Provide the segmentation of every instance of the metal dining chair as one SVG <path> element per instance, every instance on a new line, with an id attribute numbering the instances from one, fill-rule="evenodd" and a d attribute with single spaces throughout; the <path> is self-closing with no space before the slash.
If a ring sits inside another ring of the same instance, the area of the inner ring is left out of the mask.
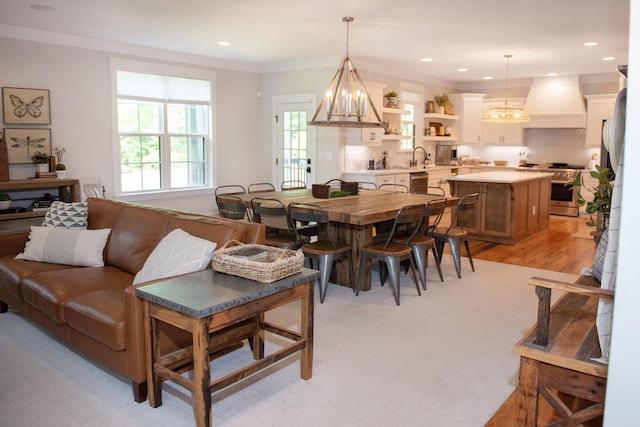
<path id="1" fill-rule="evenodd" d="M 275 192 L 276 190 L 274 185 L 270 183 L 266 182 L 262 182 L 264 183 L 253 183 L 248 186 L 247 190 L 249 194 L 267 192 Z"/>
<path id="2" fill-rule="evenodd" d="M 464 228 L 469 225 L 475 214 L 479 197 L 479 193 L 472 193 L 461 197 L 453 214 L 451 220 L 451 224 L 447 227 L 437 227 L 429 233 L 435 239 L 436 243 L 439 261 L 441 261 L 444 250 L 445 243 L 449 243 L 458 278 L 461 278 L 461 269 L 460 260 L 461 256 L 460 249 L 461 243 L 464 243 L 472 270 L 475 271 L 472 257 L 467 238 L 467 232 Z"/>
<path id="3" fill-rule="evenodd" d="M 381 268 L 385 267 L 389 274 L 389 278 L 393 294 L 397 305 L 400 305 L 400 293 L 399 289 L 400 279 L 401 262 L 406 260 L 410 261 L 411 275 L 419 295 L 421 294 L 420 289 L 416 275 L 414 261 L 412 257 L 412 248 L 406 244 L 394 242 L 396 236 L 396 232 L 407 227 L 411 229 L 411 236 L 418 233 L 421 227 L 424 214 L 424 204 L 414 204 L 405 206 L 398 210 L 391 231 L 385 240 L 362 248 L 356 290 L 356 295 L 359 294 L 360 285 L 363 279 L 367 264 L 372 260 L 376 260 L 382 263 Z"/>
<path id="4" fill-rule="evenodd" d="M 295 229 L 286 206 L 280 200 L 260 197 L 255 197 L 251 199 L 251 207 L 253 214 L 253 221 L 263 223 L 267 229 L 265 244 L 279 248 L 296 250 L 301 248 L 303 244 L 309 242 L 310 238 L 299 233 Z"/>
<path id="5" fill-rule="evenodd" d="M 355 291 L 355 282 L 351 252 L 352 252 L 351 244 L 334 239 L 335 230 L 329 226 L 329 220 L 327 211 L 319 205 L 293 202 L 289 204 L 289 212 L 292 222 L 313 223 L 317 224 L 319 231 L 319 235 L 318 240 L 302 244 L 302 250 L 306 258 L 310 260 L 311 266 L 313 269 L 313 261 L 317 263 L 320 272 L 319 283 L 320 302 L 323 303 L 326 295 L 329 279 L 334 262 L 345 259 L 349 265 L 350 281 L 353 290 Z M 298 234 L 298 239 L 302 240 L 304 236 Z"/>
<path id="6" fill-rule="evenodd" d="M 282 191 L 291 190 L 302 189 L 306 189 L 307 187 L 305 182 L 301 180 L 286 180 L 281 183 L 281 189 Z"/>
<path id="7" fill-rule="evenodd" d="M 221 216 L 225 218 L 236 219 L 245 219 L 250 220 L 250 216 L 245 204 L 236 196 L 242 194 L 246 194 L 246 189 L 241 185 L 223 185 L 215 188 L 214 194 L 217 208 Z"/>
<path id="8" fill-rule="evenodd" d="M 377 188 L 376 184 L 372 182 L 360 181 L 358 183 L 358 187 L 359 189 L 368 190 L 373 190 L 377 189 Z"/>
<path id="9" fill-rule="evenodd" d="M 378 186 L 379 191 L 380 190 L 393 192 L 409 194 L 409 189 L 406 185 L 402 184 L 383 183 Z"/>

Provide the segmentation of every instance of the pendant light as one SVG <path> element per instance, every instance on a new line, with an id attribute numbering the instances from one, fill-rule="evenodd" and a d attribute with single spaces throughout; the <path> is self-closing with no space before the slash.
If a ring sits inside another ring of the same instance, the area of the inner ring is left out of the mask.
<path id="1" fill-rule="evenodd" d="M 354 17 L 343 17 L 342 21 L 346 23 L 347 31 L 346 55 L 340 68 L 338 69 L 312 119 L 308 124 L 316 126 L 343 127 L 372 128 L 384 127 L 382 121 L 354 65 L 349 56 L 349 23 L 354 21 Z"/>
<path id="2" fill-rule="evenodd" d="M 482 118 L 482 121 L 494 123 L 525 123 L 530 121 L 530 117 L 522 108 L 514 107 L 509 107 L 508 102 L 508 92 L 509 70 L 509 61 L 512 55 L 508 54 L 504 56 L 507 60 L 505 87 L 505 101 L 504 106 L 489 109 Z"/>

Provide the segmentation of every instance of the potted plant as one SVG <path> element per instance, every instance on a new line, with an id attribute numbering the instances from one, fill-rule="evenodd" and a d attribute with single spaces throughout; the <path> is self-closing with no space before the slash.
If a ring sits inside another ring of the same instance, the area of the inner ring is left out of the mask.
<path id="1" fill-rule="evenodd" d="M 445 110 L 445 106 L 450 102 L 448 94 L 444 93 L 435 96 L 435 101 L 438 107 L 437 108 L 436 112 L 440 114 L 444 114 Z"/>
<path id="2" fill-rule="evenodd" d="M 66 151 L 66 149 L 61 147 L 54 147 L 54 153 L 57 159 L 57 162 L 55 167 L 56 177 L 59 179 L 64 179 L 66 176 L 66 165 L 62 162 L 62 158 L 64 154 Z"/>
<path id="3" fill-rule="evenodd" d="M 49 164 L 51 156 L 50 154 L 39 152 L 41 151 L 37 151 L 32 155 L 31 160 L 36 166 L 36 172 L 49 172 Z"/>
<path id="4" fill-rule="evenodd" d="M 590 171 L 590 176 L 598 180 L 598 186 L 590 188 L 585 186 L 580 171 L 576 176 L 573 182 L 569 183 L 578 193 L 578 204 L 581 206 L 586 205 L 586 213 L 590 214 L 590 219 L 587 223 L 588 226 L 595 227 L 594 237 L 598 240 L 603 231 L 608 227 L 609 222 L 613 184 L 611 171 L 607 168 L 596 165 L 596 171 Z M 584 191 L 591 193 L 592 198 L 585 194 Z M 587 197 L 592 199 L 588 201 Z M 596 215 L 594 220 L 594 214 Z"/>
<path id="5" fill-rule="evenodd" d="M 0 210 L 5 210 L 10 208 L 11 204 L 11 198 L 9 194 L 5 193 L 0 193 Z"/>
<path id="6" fill-rule="evenodd" d="M 392 108 L 398 108 L 397 99 L 397 93 L 394 91 L 390 91 L 384 95 L 385 101 L 385 107 Z"/>

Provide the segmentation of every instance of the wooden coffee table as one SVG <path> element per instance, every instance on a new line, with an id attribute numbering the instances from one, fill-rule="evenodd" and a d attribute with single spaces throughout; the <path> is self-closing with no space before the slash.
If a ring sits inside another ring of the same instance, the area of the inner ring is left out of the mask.
<path id="1" fill-rule="evenodd" d="M 162 405 L 161 387 L 164 380 L 172 380 L 194 393 L 196 422 L 198 426 L 211 426 L 211 393 L 236 382 L 300 350 L 300 374 L 302 379 L 310 379 L 312 375 L 313 349 L 313 325 L 314 283 L 319 272 L 303 268 L 302 272 L 269 284 L 265 284 L 208 270 L 161 281 L 136 288 L 136 295 L 144 300 L 145 332 L 147 352 L 147 376 L 149 384 L 149 403 L 153 408 Z M 248 326 L 253 346 L 254 362 L 221 378 L 210 381 L 210 341 L 219 341 L 233 343 L 234 338 L 241 339 L 247 332 L 237 332 L 237 325 L 244 322 Z M 166 355 L 160 354 L 159 337 L 160 321 L 192 333 L 193 345 Z M 301 311 L 300 332 L 292 331 L 265 321 L 264 313 L 268 311 L 300 299 Z M 292 343 L 264 357 L 264 331 L 275 333 L 289 339 Z M 180 375 L 191 368 L 194 372 L 192 381 Z"/>

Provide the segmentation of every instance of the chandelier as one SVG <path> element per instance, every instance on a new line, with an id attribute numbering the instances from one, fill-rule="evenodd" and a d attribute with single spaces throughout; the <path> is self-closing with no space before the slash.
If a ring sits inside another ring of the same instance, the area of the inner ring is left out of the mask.
<path id="1" fill-rule="evenodd" d="M 509 69 L 509 61 L 512 55 L 503 55 L 507 59 L 505 88 L 505 99 L 504 106 L 489 109 L 482 118 L 482 121 L 494 123 L 525 123 L 530 121 L 530 118 L 527 112 L 521 108 L 515 107 L 509 107 L 508 102 L 508 91 Z"/>
<path id="2" fill-rule="evenodd" d="M 383 127 L 382 121 L 367 91 L 365 86 L 349 56 L 349 23 L 353 21 L 354 17 L 343 17 L 342 21 L 346 23 L 347 31 L 346 55 L 341 66 L 337 71 L 330 84 L 309 125 L 319 126 L 342 127 L 371 128 Z"/>

